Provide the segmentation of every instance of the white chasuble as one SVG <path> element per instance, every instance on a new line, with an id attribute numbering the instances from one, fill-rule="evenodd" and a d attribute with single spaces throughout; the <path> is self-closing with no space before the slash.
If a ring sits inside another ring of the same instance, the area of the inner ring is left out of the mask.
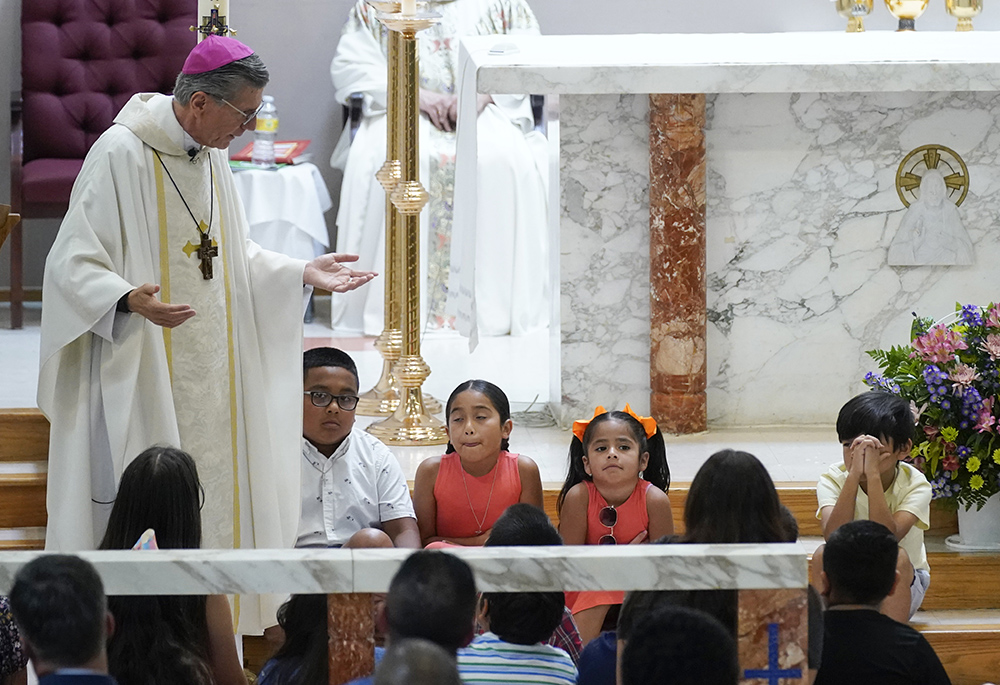
<path id="1" fill-rule="evenodd" d="M 175 157 L 164 160 L 162 154 L 155 163 L 163 161 L 165 181 L 161 186 L 159 177 L 156 190 L 164 196 L 168 219 L 161 255 L 166 254 L 167 275 L 161 279 L 170 289 L 162 292 L 164 301 L 190 304 L 198 314 L 180 327 L 164 330 L 173 397 L 181 447 L 196 458 L 205 495 L 202 513 L 203 548 L 231 548 L 239 538 L 239 531 L 234 529 L 234 487 L 238 473 L 235 447 L 238 431 L 234 378 L 229 377 L 234 345 L 227 319 L 228 269 L 224 267 L 229 246 L 221 229 L 214 188 L 209 196 L 214 180 L 207 157 L 200 156 L 193 162 Z M 211 225 L 206 233 L 220 255 L 213 259 L 213 279 L 204 279 L 198 249 L 202 242 L 196 220 L 203 226 Z"/>
<path id="2" fill-rule="evenodd" d="M 44 275 L 39 406 L 51 422 L 47 502 L 48 506 L 47 549 L 69 551 L 94 548 L 99 543 L 122 470 L 142 451 L 155 444 L 178 446 L 194 457 L 204 489 L 203 547 L 284 548 L 293 546 L 299 517 L 302 367 L 303 261 L 266 251 L 247 239 L 247 224 L 224 151 L 204 148 L 190 161 L 169 95 L 141 94 L 134 96 L 90 150 L 73 190 L 69 208 L 47 260 Z M 174 329 L 161 328 L 137 314 L 115 313 L 118 298 L 145 283 L 158 284 L 163 302 L 191 304 L 197 315 Z M 238 604 L 238 630 L 251 633 L 275 622 L 271 602 L 243 601 Z M 191 214 L 206 226 L 216 252 L 211 281 L 202 278 L 199 233 Z"/>
<path id="3" fill-rule="evenodd" d="M 535 129 L 529 98 L 524 95 L 496 95 L 478 118 L 479 182 L 480 196 L 476 226 L 453 223 L 453 202 L 456 180 L 456 133 L 438 130 L 422 112 L 419 121 L 420 180 L 431 197 L 421 216 L 422 313 L 433 327 L 448 326 L 449 277 L 465 231 L 475 230 L 480 251 L 475 264 L 479 328 L 486 335 L 522 334 L 546 325 L 548 318 L 547 142 Z M 384 271 L 384 191 L 374 177 L 386 158 L 387 38 L 373 11 L 363 0 L 352 8 L 331 67 L 336 99 L 345 104 L 352 93 L 364 94 L 364 116 L 353 143 L 345 130 L 331 163 L 344 171 L 339 212 L 337 251 L 360 255 L 357 268 Z M 538 34 L 538 24 L 526 0 L 432 0 L 427 9 L 442 14 L 440 24 L 418 33 L 421 89 L 448 95 L 456 94 L 459 38 L 467 35 Z M 375 336 L 383 329 L 383 278 L 332 302 L 334 326 Z"/>

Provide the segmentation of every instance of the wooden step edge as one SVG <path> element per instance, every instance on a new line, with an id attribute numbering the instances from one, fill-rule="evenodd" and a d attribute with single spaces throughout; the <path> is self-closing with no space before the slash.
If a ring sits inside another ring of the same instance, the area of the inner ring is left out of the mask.
<path id="1" fill-rule="evenodd" d="M 20 473 L 0 474 L 0 488 L 46 487 L 47 481 L 47 473 L 42 472 L 40 473 Z"/>

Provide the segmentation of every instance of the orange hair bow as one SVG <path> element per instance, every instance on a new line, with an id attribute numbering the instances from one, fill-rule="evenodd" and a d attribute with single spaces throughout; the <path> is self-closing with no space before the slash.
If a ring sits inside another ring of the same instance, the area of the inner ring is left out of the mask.
<path id="1" fill-rule="evenodd" d="M 622 411 L 636 419 L 643 427 L 647 439 L 653 436 L 657 430 L 657 424 L 654 418 L 640 416 L 633 411 L 628 403 Z M 593 417 L 587 420 L 578 420 L 574 421 L 572 429 L 573 434 L 582 442 L 585 433 L 589 425 L 593 419 L 608 412 L 603 406 L 598 406 L 595 410 Z"/>

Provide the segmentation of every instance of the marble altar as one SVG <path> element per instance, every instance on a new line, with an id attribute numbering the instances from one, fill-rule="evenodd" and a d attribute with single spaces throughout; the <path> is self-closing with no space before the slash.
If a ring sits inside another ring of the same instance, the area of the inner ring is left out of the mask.
<path id="1" fill-rule="evenodd" d="M 957 301 L 986 303 L 996 298 L 991 266 L 1000 255 L 1000 238 L 990 229 L 1000 207 L 995 191 L 1000 184 L 1000 36 L 989 31 L 974 34 L 872 32 L 863 34 L 828 33 L 503 37 L 504 49 L 491 51 L 499 38 L 463 39 L 464 83 L 483 93 L 526 92 L 560 95 L 560 283 L 561 322 L 558 368 L 562 417 L 571 418 L 598 404 L 649 408 L 675 432 L 691 432 L 712 425 L 830 424 L 843 401 L 862 389 L 861 378 L 873 365 L 864 350 L 907 342 L 911 311 L 943 317 Z M 904 212 L 894 189 L 895 169 L 907 151 L 932 142 L 954 148 L 970 165 L 970 193 L 961 210 L 976 252 L 972 266 L 889 267 L 886 254 Z M 648 95 L 707 94 L 703 106 Z M 702 116 L 705 156 L 696 160 Z M 704 176 L 704 199 L 696 187 Z"/>

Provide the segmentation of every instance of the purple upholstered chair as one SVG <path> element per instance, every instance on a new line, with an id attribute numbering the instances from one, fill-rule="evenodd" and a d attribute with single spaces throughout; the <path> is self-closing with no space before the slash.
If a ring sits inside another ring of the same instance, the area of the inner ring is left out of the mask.
<path id="1" fill-rule="evenodd" d="M 189 27 L 197 22 L 197 0 L 22 0 L 22 95 L 12 103 L 11 156 L 12 206 L 25 219 L 62 217 L 67 209 L 71 188 L 91 145 L 112 123 L 114 116 L 132 95 L 138 92 L 172 92 L 174 81 L 196 39 Z M 22 224 L 11 233 L 11 326 L 20 329 L 23 315 Z"/>

